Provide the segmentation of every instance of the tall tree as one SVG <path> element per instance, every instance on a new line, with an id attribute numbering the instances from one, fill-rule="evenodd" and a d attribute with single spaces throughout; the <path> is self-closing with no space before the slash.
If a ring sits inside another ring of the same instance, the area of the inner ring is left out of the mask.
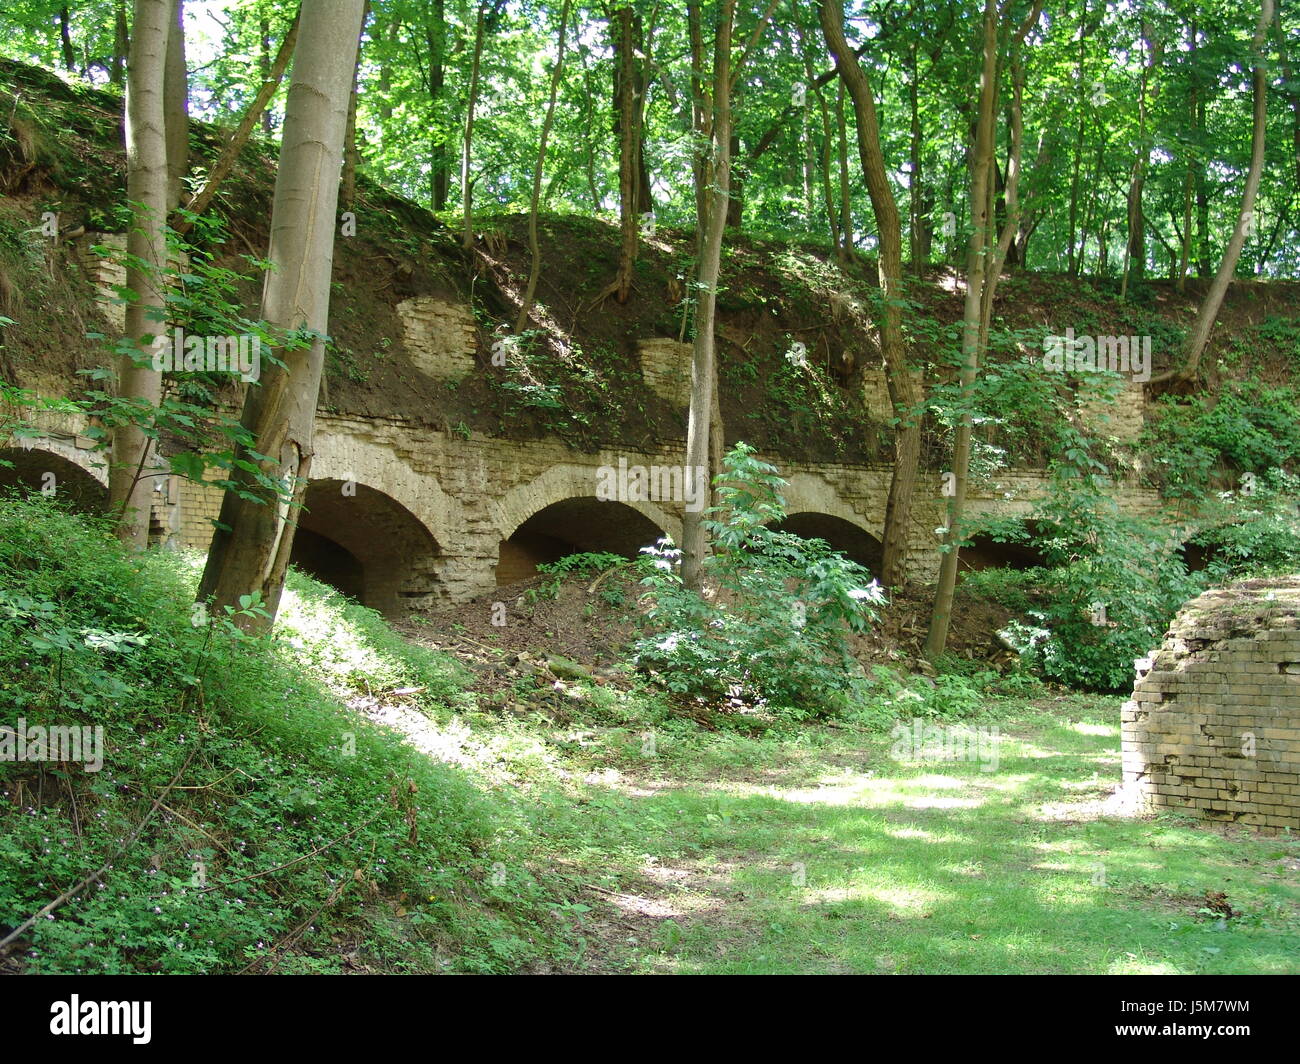
<path id="1" fill-rule="evenodd" d="M 125 333 L 135 349 L 118 357 L 117 388 L 119 397 L 137 400 L 142 409 L 156 407 L 161 399 L 161 375 L 152 365 L 157 339 L 165 334 L 164 272 L 167 256 L 165 233 L 169 188 L 165 92 L 168 42 L 173 24 L 172 0 L 135 0 L 129 57 L 126 108 L 127 194 L 132 220 L 127 239 L 126 287 L 132 293 L 125 312 Z M 116 426 L 112 432 L 109 483 L 110 508 L 117 519 L 118 538 L 138 548 L 147 547 L 152 494 L 150 481 L 141 475 L 149 463 L 152 441 L 137 421 Z"/>
<path id="2" fill-rule="evenodd" d="M 1269 28 L 1273 18 L 1273 0 L 1261 0 L 1260 12 L 1252 42 L 1252 149 L 1239 212 L 1217 272 L 1199 309 L 1197 317 L 1180 351 L 1181 366 L 1152 377 L 1149 383 L 1154 385 L 1171 381 L 1186 382 L 1194 379 L 1226 292 L 1232 281 L 1245 240 L 1254 226 L 1256 199 L 1264 166 L 1267 113 L 1268 62 L 1265 50 Z"/>
<path id="3" fill-rule="evenodd" d="M 686 451 L 686 475 L 692 477 L 703 471 L 706 483 L 711 477 L 709 447 L 711 419 L 714 407 L 716 299 L 730 183 L 732 56 L 732 36 L 735 18 L 735 0 L 720 0 L 715 30 L 711 92 L 706 90 L 702 114 L 704 126 L 696 131 L 699 143 L 707 147 L 703 164 L 697 168 L 697 202 L 707 205 L 697 224 L 703 235 L 697 275 L 698 302 L 693 350 Z M 702 513 L 688 510 L 683 515 L 682 579 L 687 588 L 700 589 L 702 579 L 702 565 L 707 545 Z M 688 0 L 698 25 L 702 23 L 698 0 Z"/>
<path id="4" fill-rule="evenodd" d="M 260 382 L 249 386 L 241 422 L 254 441 L 253 448 L 239 448 L 232 487 L 226 491 L 199 591 L 199 601 L 210 601 L 214 610 L 238 604 L 240 596 L 259 593 L 272 619 L 278 607 L 295 531 L 291 508 L 301 504 L 311 469 L 315 413 L 321 382 L 329 308 L 336 211 L 349 93 L 359 41 L 364 0 L 303 0 L 300 38 L 289 89 L 272 211 L 269 262 L 262 298 L 262 318 L 283 333 L 308 331 L 314 338 L 305 346 L 288 346 L 277 354 L 284 365 L 266 364 Z M 268 619 L 247 619 L 248 628 L 269 626 Z M 263 478 L 284 485 L 284 494 L 269 489 Z M 249 466 L 257 467 L 263 477 L 250 473 Z"/>
<path id="5" fill-rule="evenodd" d="M 842 0 L 822 0 L 817 7 L 826 42 L 854 108 L 860 159 L 877 226 L 879 245 L 877 262 L 882 308 L 879 328 L 888 389 L 897 417 L 894 463 L 885 515 L 881 580 L 886 587 L 903 584 L 908 548 L 911 507 L 920 455 L 921 433 L 920 419 L 921 393 L 919 384 L 908 365 L 902 315 L 905 296 L 902 272 L 902 239 L 899 212 L 889 182 L 872 87 L 844 36 Z"/>
<path id="6" fill-rule="evenodd" d="M 1018 185 L 1021 133 L 1019 70 L 1013 74 L 1013 100 L 1007 187 L 1008 217 L 1000 235 L 994 232 L 994 187 L 997 101 L 1000 64 L 999 37 L 999 9 L 996 0 L 985 0 L 982 28 L 981 69 L 971 165 L 970 195 L 971 233 L 968 246 L 962 326 L 959 413 L 954 435 L 951 489 L 938 583 L 923 655 L 932 662 L 946 647 L 956 582 L 969 475 L 976 380 L 988 337 L 994 295 L 1001 266 L 1019 224 Z M 1010 39 L 1013 54 L 1039 19 L 1044 0 L 1035 0 L 1031 10 Z"/>
<path id="7" fill-rule="evenodd" d="M 538 234 L 538 213 L 548 141 L 554 116 L 557 95 L 563 71 L 565 55 L 565 45 L 571 0 L 564 0 L 561 11 L 555 64 L 552 73 L 548 103 L 540 136 L 536 163 L 534 170 L 529 216 L 529 240 L 531 256 L 530 272 L 515 325 L 515 333 L 522 332 L 528 321 L 534 302 L 541 265 L 541 252 Z"/>

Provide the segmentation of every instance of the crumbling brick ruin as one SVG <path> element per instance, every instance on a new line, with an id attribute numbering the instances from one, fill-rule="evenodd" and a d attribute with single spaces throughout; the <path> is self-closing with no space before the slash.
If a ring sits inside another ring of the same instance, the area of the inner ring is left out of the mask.
<path id="1" fill-rule="evenodd" d="M 1186 605 L 1173 622 L 1160 649 L 1151 658 L 1140 660 L 1133 696 L 1122 710 L 1123 775 L 1127 794 L 1149 807 L 1186 810 L 1203 818 L 1254 826 L 1271 832 L 1283 828 L 1300 829 L 1300 577 L 1243 581 L 1225 589 L 1208 591 Z"/>

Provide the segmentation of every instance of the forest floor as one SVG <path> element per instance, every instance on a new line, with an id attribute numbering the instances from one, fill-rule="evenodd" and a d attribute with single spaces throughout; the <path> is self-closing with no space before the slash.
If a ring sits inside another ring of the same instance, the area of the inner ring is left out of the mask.
<path id="1" fill-rule="evenodd" d="M 1274 973 L 1300 971 L 1300 842 L 1170 816 L 1136 817 L 1114 805 L 1119 768 L 1118 702 L 1070 696 L 1016 706 L 993 706 L 978 727 L 997 728 L 998 771 L 984 773 L 980 761 L 895 761 L 889 738 L 817 727 L 787 742 L 721 741 L 666 758 L 592 769 L 575 804 L 541 809 L 537 824 L 539 846 L 556 861 L 576 862 L 591 876 L 584 925 L 592 946 L 573 971 L 735 973 L 1060 973 L 1103 974 Z"/>
<path id="2" fill-rule="evenodd" d="M 550 599 L 537 581 L 498 593 L 522 593 L 508 626 L 491 628 L 485 601 L 406 628 L 407 638 L 454 652 L 473 671 L 480 704 L 543 740 L 555 757 L 544 779 L 514 780 L 530 830 L 533 869 L 559 874 L 574 890 L 560 917 L 571 922 L 576 949 L 553 970 L 599 973 L 1300 973 L 1300 841 L 1169 815 L 1138 815 L 1120 805 L 1119 699 L 1041 690 L 1029 697 L 990 696 L 974 718 L 923 723 L 973 731 L 980 741 L 963 759 L 945 759 L 894 734 L 831 721 L 754 735 L 706 720 L 677 729 L 609 717 L 591 697 L 635 698 L 629 674 L 614 667 L 616 646 L 626 634 L 609 604 L 593 604 L 582 582 L 568 582 Z M 973 610 L 959 629 L 980 646 L 991 630 L 982 612 Z M 908 659 L 907 652 L 883 639 L 864 660 Z"/>

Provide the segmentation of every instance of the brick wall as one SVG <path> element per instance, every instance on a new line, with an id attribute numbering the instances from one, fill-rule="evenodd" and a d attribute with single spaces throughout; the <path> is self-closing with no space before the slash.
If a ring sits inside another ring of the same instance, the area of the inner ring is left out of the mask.
<path id="1" fill-rule="evenodd" d="M 1122 709 L 1123 770 L 1126 792 L 1148 807 L 1186 810 L 1204 818 L 1255 826 L 1271 832 L 1281 828 L 1300 829 L 1300 576 L 1247 582 L 1202 594 L 1179 613 L 1155 656 L 1139 661 L 1133 697 Z"/>

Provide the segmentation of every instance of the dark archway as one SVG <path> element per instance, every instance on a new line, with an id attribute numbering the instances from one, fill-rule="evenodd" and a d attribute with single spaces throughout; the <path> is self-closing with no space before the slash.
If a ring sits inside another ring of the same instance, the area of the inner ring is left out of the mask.
<path id="1" fill-rule="evenodd" d="M 787 532 L 806 538 L 815 538 L 823 540 L 833 549 L 879 576 L 882 558 L 882 545 L 877 538 L 847 520 L 827 514 L 808 512 L 789 514 L 784 520 L 771 525 L 773 530 Z"/>
<path id="2" fill-rule="evenodd" d="M 310 483 L 299 518 L 290 560 L 296 567 L 376 610 L 391 615 L 428 604 L 440 597 L 440 585 L 435 568 L 440 549 L 434 537 L 412 513 L 391 497 L 366 485 L 336 480 L 317 480 Z"/>
<path id="3" fill-rule="evenodd" d="M 543 508 L 523 522 L 508 539 L 501 542 L 496 573 L 497 586 L 512 584 L 536 576 L 538 565 L 554 562 L 570 554 L 584 552 L 608 552 L 635 559 L 642 547 L 652 545 L 666 534 L 654 522 L 632 507 L 615 501 L 602 501 L 592 496 L 564 500 Z"/>
<path id="4" fill-rule="evenodd" d="M 992 568 L 1007 568 L 1021 570 L 1047 565 L 1046 558 L 1034 544 L 997 542 L 989 536 L 975 536 L 959 551 L 959 568 L 963 571 L 979 571 Z"/>
<path id="5" fill-rule="evenodd" d="M 0 458 L 11 465 L 0 466 L 0 488 L 9 488 L 26 492 L 51 494 L 54 499 L 65 502 L 71 509 L 84 513 L 102 514 L 108 510 L 108 489 L 90 473 L 72 461 L 53 452 L 39 449 L 6 448 L 0 450 Z"/>

